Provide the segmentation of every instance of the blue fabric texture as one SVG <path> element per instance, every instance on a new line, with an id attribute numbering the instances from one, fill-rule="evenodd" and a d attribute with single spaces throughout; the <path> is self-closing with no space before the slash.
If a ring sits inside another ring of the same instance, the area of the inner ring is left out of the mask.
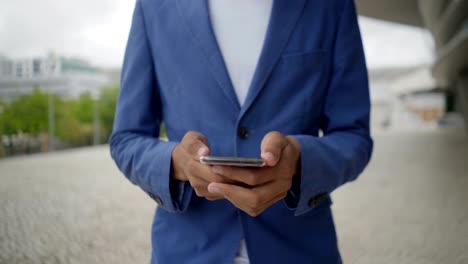
<path id="1" fill-rule="evenodd" d="M 310 1 L 304 0 L 275 0 L 264 46 L 244 106 L 239 105 L 211 27 L 206 0 L 137 0 L 122 70 L 121 89 L 118 101 L 113 132 L 110 139 L 111 154 L 118 167 L 127 178 L 159 203 L 152 227 L 152 263 L 232 263 L 241 239 L 245 238 L 251 263 L 341 263 L 331 209 L 330 194 L 338 187 L 357 178 L 370 160 L 373 146 L 369 130 L 370 105 L 367 72 L 354 2 L 349 0 Z M 188 183 L 180 183 L 171 179 L 171 156 L 175 147 L 189 130 L 197 131 L 207 136 L 212 155 L 251 157 L 259 157 L 261 139 L 271 130 L 295 137 L 301 145 L 301 171 L 287 198 L 273 205 L 256 218 L 250 217 L 225 200 L 213 202 L 197 197 Z M 158 140 L 161 122 L 165 124 L 168 141 Z M 249 137 L 238 137 L 239 128 L 247 129 Z"/>

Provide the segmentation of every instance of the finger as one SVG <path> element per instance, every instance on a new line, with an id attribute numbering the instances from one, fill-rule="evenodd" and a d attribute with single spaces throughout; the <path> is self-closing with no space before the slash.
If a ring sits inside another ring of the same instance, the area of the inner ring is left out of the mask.
<path id="1" fill-rule="evenodd" d="M 198 197 L 204 197 L 208 195 L 214 195 L 210 193 L 209 194 L 207 187 L 209 183 L 210 182 L 207 182 L 202 179 L 194 177 L 193 176 L 190 180 L 190 184 Z"/>
<path id="2" fill-rule="evenodd" d="M 254 192 L 249 189 L 234 185 L 225 184 L 219 183 L 210 183 L 208 186 L 208 191 L 212 194 L 217 195 L 221 195 L 227 199 L 238 208 L 241 209 L 246 210 L 250 209 L 249 202 L 254 196 Z"/>
<path id="3" fill-rule="evenodd" d="M 268 166 L 272 167 L 277 164 L 281 157 L 282 151 L 289 143 L 285 136 L 278 132 L 269 132 L 263 139 L 261 145 L 261 156 L 265 161 Z"/>
<path id="4" fill-rule="evenodd" d="M 269 197 L 262 202 L 265 204 L 271 204 L 285 197 L 287 193 L 291 186 L 291 184 L 286 181 L 276 181 L 265 184 L 266 185 L 256 187 L 252 189 L 258 196 L 265 197 Z"/>
<path id="5" fill-rule="evenodd" d="M 214 201 L 221 200 L 225 199 L 224 196 L 218 195 L 219 196 L 211 195 L 207 195 L 205 198 L 210 201 Z"/>
<path id="6" fill-rule="evenodd" d="M 252 190 L 233 185 L 212 183 L 208 186 L 208 190 L 212 193 L 222 194 L 228 200 L 235 206 L 253 217 L 257 216 L 272 204 L 284 197 L 284 195 L 280 194 L 272 195 L 273 193 L 266 194 L 265 196 L 261 196 L 254 190 Z"/>
<path id="7" fill-rule="evenodd" d="M 219 200 L 220 199 L 224 199 L 224 196 L 222 195 L 210 193 L 208 190 L 208 186 L 210 183 L 203 180 L 202 179 L 194 178 L 190 183 L 193 188 L 193 189 L 198 197 L 203 197 L 211 201 Z"/>
<path id="8" fill-rule="evenodd" d="M 187 132 L 182 140 L 181 145 L 189 155 L 191 155 L 194 159 L 199 160 L 200 157 L 203 156 L 209 155 L 210 151 L 208 146 L 208 142 L 205 136 L 204 136 L 200 133 L 193 131 L 189 131 L 191 132 Z"/>
<path id="9" fill-rule="evenodd" d="M 208 190 L 212 193 L 216 193 L 221 194 L 237 208 L 243 211 L 253 217 L 256 217 L 262 210 L 253 206 L 248 203 L 251 199 L 249 198 L 252 192 L 248 189 L 234 185 L 220 184 L 213 183 L 208 186 Z"/>
<path id="10" fill-rule="evenodd" d="M 236 181 L 215 173 L 212 171 L 211 166 L 202 164 L 199 161 L 195 160 L 189 160 L 188 163 L 188 172 L 190 175 L 190 177 L 198 178 L 199 179 L 205 181 L 209 183 L 213 182 L 224 183 L 234 184 Z"/>
<path id="11" fill-rule="evenodd" d="M 281 200 L 285 197 L 286 197 L 286 194 L 281 193 L 264 202 L 261 206 L 261 208 L 264 208 L 264 210 L 266 209 L 277 202 Z"/>
<path id="12" fill-rule="evenodd" d="M 201 175 L 206 181 L 210 183 L 214 182 L 215 183 L 219 183 L 232 184 L 239 185 L 243 184 L 243 183 L 229 178 L 224 176 L 213 173 L 210 170 L 210 173 Z"/>
<path id="13" fill-rule="evenodd" d="M 253 207 L 252 212 L 250 215 L 255 217 L 274 204 L 280 200 L 286 197 L 287 191 L 288 190 L 284 190 L 278 191 L 276 182 L 273 182 L 266 185 L 253 190 L 257 197 L 261 197 L 260 199 L 252 200 L 256 203 L 252 205 Z"/>
<path id="14" fill-rule="evenodd" d="M 250 169 L 228 166 L 213 166 L 211 169 L 213 173 L 214 173 L 235 182 L 240 182 L 250 186 L 255 186 L 263 184 L 272 181 L 274 174 L 272 173 L 270 168 L 262 168 Z"/>

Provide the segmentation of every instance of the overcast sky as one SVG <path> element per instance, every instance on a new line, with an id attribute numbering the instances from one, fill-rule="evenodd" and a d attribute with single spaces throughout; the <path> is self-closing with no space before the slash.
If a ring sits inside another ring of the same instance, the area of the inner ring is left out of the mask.
<path id="1" fill-rule="evenodd" d="M 50 50 L 65 56 L 74 56 L 84 58 L 99 66 L 110 67 L 119 67 L 121 63 L 130 25 L 135 0 L 82 0 L 78 1 L 48 0 L 35 1 L 29 0 L 0 0 L 0 54 L 13 58 L 21 58 L 33 56 L 45 56 Z M 411 65 L 432 62 L 433 43 L 428 33 L 420 29 L 389 23 L 362 17 L 360 21 L 368 64 L 371 68 L 388 66 Z"/>

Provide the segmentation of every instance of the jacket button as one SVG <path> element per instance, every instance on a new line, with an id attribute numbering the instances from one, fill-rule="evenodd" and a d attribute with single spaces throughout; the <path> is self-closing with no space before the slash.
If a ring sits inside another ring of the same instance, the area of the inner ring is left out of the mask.
<path id="1" fill-rule="evenodd" d="M 314 207 L 318 205 L 318 204 L 326 199 L 328 195 L 326 194 L 321 194 L 309 200 L 309 204 L 308 202 L 309 207 L 313 208 Z"/>
<path id="2" fill-rule="evenodd" d="M 238 129 L 238 136 L 242 139 L 247 139 L 249 135 L 248 129 L 244 127 L 242 127 Z"/>

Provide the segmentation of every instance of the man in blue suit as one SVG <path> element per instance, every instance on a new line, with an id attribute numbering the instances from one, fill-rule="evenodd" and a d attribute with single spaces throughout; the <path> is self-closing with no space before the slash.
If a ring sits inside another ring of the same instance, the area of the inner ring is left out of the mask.
<path id="1" fill-rule="evenodd" d="M 340 186 L 357 178 L 370 159 L 373 146 L 369 131 L 369 114 L 370 108 L 367 73 L 354 2 L 350 0 L 309 1 L 299 0 L 137 0 L 122 72 L 121 90 L 118 102 L 113 133 L 110 140 L 111 155 L 125 176 L 150 196 L 158 205 L 152 228 L 152 263 L 260 263 L 341 263 L 331 209 L 330 193 Z M 251 157 L 263 157 L 267 167 L 254 169 L 202 165 L 198 159 L 204 155 Z M 159 140 L 160 122 L 165 124 L 169 142 Z"/>

